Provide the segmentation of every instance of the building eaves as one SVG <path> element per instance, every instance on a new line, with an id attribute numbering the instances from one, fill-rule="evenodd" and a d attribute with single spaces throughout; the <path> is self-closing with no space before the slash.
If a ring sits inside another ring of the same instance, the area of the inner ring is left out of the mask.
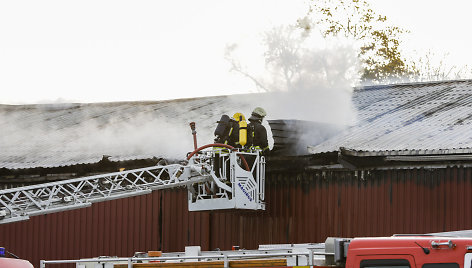
<path id="1" fill-rule="evenodd" d="M 431 150 L 427 149 L 423 150 L 417 150 L 413 149 L 407 150 L 399 150 L 377 151 L 367 151 L 355 150 L 342 147 L 338 150 L 346 155 L 354 156 L 358 157 L 379 156 L 414 156 L 437 155 L 453 155 L 472 154 L 472 148 L 443 149 L 435 149 Z"/>

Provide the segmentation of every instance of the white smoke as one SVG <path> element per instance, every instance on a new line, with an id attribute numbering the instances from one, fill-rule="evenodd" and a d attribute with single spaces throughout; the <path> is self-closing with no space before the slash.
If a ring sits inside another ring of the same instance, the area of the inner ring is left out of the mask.
<path id="1" fill-rule="evenodd" d="M 355 48 L 344 39 L 326 40 L 312 34 L 308 36 L 305 29 L 309 26 L 299 27 L 293 25 L 276 27 L 264 35 L 265 52 L 258 64 L 247 64 L 248 58 L 240 55 L 242 51 L 249 51 L 242 45 L 229 45 L 227 51 L 227 57 L 230 61 L 234 70 L 253 80 L 260 89 L 271 94 L 266 94 L 253 98 L 253 106 L 263 106 L 268 111 L 268 118 L 279 119 L 292 119 L 307 120 L 342 125 L 352 125 L 356 119 L 356 113 L 351 100 L 353 87 L 359 79 L 358 74 L 359 65 Z M 252 63 L 254 57 L 251 54 Z"/>
<path id="2" fill-rule="evenodd" d="M 193 150 L 193 141 L 189 125 L 189 121 L 197 121 L 197 130 L 199 138 L 199 146 L 212 141 L 213 124 L 217 119 L 217 115 L 196 114 L 177 104 L 169 105 L 167 109 L 160 112 L 149 110 L 146 104 L 138 104 L 134 106 L 130 104 L 124 105 L 122 112 L 116 104 L 97 104 L 58 104 L 19 106 L 11 106 L 10 111 L 0 112 L 0 126 L 2 130 L 0 137 L 0 145 L 3 159 L 5 155 L 13 165 L 21 167 L 70 165 L 80 163 L 91 163 L 99 161 L 104 155 L 109 156 L 111 161 L 151 158 L 184 159 L 187 153 Z M 127 109 L 135 109 L 127 114 Z M 166 105 L 156 105 L 161 107 Z"/>
<path id="3" fill-rule="evenodd" d="M 354 43 L 344 39 L 337 38 L 328 40 L 314 34 L 313 24 L 307 19 L 298 20 L 298 25 L 278 26 L 265 33 L 263 39 L 263 55 L 260 59 L 259 64 L 248 64 L 248 62 L 254 63 L 254 50 L 245 48 L 243 44 L 232 44 L 227 47 L 226 57 L 232 65 L 232 70 L 252 80 L 260 90 L 266 93 L 255 95 L 246 101 L 253 107 L 258 106 L 265 108 L 268 114 L 267 119 L 290 119 L 311 121 L 316 123 L 302 129 L 292 129 L 296 134 L 292 139 L 299 142 L 293 146 L 296 153 L 306 154 L 306 145 L 316 145 L 356 122 L 356 110 L 352 102 L 353 87 L 359 82 L 359 64 Z M 300 124 L 291 124 L 293 128 L 300 128 Z M 245 51 L 251 51 L 250 56 L 244 56 Z"/>
<path id="4" fill-rule="evenodd" d="M 354 123 L 356 114 L 351 101 L 352 88 L 357 78 L 357 59 L 354 50 L 345 42 L 327 42 L 305 34 L 303 29 L 292 26 L 277 27 L 266 33 L 263 44 L 250 45 L 246 51 L 242 44 L 229 46 L 227 57 L 232 61 L 235 70 L 256 82 L 264 93 L 258 94 L 236 95 L 215 102 L 178 100 L 162 104 L 157 112 L 145 103 L 123 105 L 124 109 L 135 109 L 131 112 L 113 110 L 113 115 L 107 116 L 107 104 L 88 105 L 68 104 L 42 105 L 19 108 L 16 113 L 6 112 L 0 115 L 0 126 L 2 130 L 0 137 L 0 146 L 3 153 L 18 156 L 14 161 L 32 166 L 63 165 L 76 164 L 81 161 L 97 162 L 103 155 L 108 155 L 118 160 L 122 157 L 126 159 L 156 157 L 183 159 L 188 151 L 193 151 L 193 141 L 188 123 L 194 120 L 197 124 L 198 141 L 199 145 L 207 144 L 213 141 L 213 131 L 221 114 L 232 115 L 237 112 L 243 112 L 248 118 L 253 108 L 260 106 L 266 109 L 268 113 L 267 119 L 292 119 L 307 120 L 345 126 Z M 235 53 L 249 51 L 250 61 L 232 58 Z M 258 64 L 253 61 L 258 49 L 266 49 Z"/>

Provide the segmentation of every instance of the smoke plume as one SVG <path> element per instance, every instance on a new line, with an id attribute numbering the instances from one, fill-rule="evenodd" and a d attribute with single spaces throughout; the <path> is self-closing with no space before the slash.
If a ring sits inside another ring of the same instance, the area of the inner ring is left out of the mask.
<path id="1" fill-rule="evenodd" d="M 306 34 L 304 29 L 296 26 L 279 26 L 264 34 L 265 51 L 262 58 L 257 67 L 244 63 L 245 59 L 236 53 L 240 44 L 228 45 L 227 56 L 232 65 L 232 70 L 237 72 L 254 81 L 260 90 L 269 94 L 264 94 L 259 98 L 255 98 L 254 104 L 264 105 L 271 118 L 296 119 L 316 121 L 344 125 L 352 124 L 355 120 L 355 110 L 352 105 L 351 99 L 353 87 L 358 80 L 358 70 L 359 66 L 355 50 L 346 40 L 327 40 Z"/>
<path id="2" fill-rule="evenodd" d="M 355 122 L 356 114 L 351 101 L 352 88 L 357 78 L 357 58 L 353 49 L 345 42 L 326 41 L 304 33 L 304 27 L 284 26 L 275 28 L 264 35 L 262 46 L 249 44 L 249 49 L 244 50 L 245 43 L 228 45 L 227 56 L 234 70 L 255 82 L 261 92 L 252 94 L 157 102 L 93 104 L 60 104 L 28 105 L 20 107 L 8 106 L 0 107 L 0 127 L 2 131 L 0 138 L 0 147 L 4 155 L 9 155 L 12 167 L 26 167 L 67 165 L 100 161 L 103 155 L 109 155 L 111 160 L 117 160 L 156 157 L 183 159 L 187 152 L 194 150 L 189 122 L 196 121 L 199 145 L 207 144 L 213 141 L 213 133 L 216 123 L 222 114 L 232 115 L 238 111 L 249 117 L 252 109 L 261 105 L 268 113 L 267 119 L 286 119 L 307 120 L 334 126 L 316 130 L 316 135 L 307 135 L 310 131 L 304 129 L 306 143 L 313 145 Z M 264 48 L 258 61 L 254 61 L 257 48 Z M 251 51 L 245 59 L 243 52 Z M 243 57 L 236 57 L 239 52 Z"/>
<path id="3" fill-rule="evenodd" d="M 324 126 L 331 125 L 330 127 L 324 127 L 325 133 L 319 133 L 321 129 L 311 130 L 318 135 L 311 135 L 312 139 L 306 137 L 310 130 L 304 128 L 305 138 L 301 139 L 309 145 L 313 145 L 322 141 L 320 137 L 324 139 L 341 131 L 347 126 L 352 125 L 356 122 L 356 112 L 352 102 L 352 93 L 354 85 L 359 81 L 359 64 L 355 48 L 349 40 L 334 39 L 328 40 L 314 35 L 310 25 L 304 25 L 310 22 L 302 19 L 298 25 L 276 27 L 264 34 L 263 42 L 265 49 L 259 66 L 247 65 L 248 58 L 244 58 L 240 51 L 247 51 L 243 44 L 232 44 L 228 46 L 226 56 L 232 66 L 232 70 L 252 80 L 260 90 L 266 94 L 257 94 L 248 101 L 253 106 L 261 106 L 267 110 L 269 119 L 291 119 L 317 122 Z M 307 35 L 307 27 L 312 34 Z"/>

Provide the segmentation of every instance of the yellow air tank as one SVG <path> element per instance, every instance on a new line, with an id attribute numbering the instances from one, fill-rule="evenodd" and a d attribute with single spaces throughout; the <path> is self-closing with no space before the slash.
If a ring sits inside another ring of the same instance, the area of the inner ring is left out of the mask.
<path id="1" fill-rule="evenodd" d="M 245 146 L 247 142 L 247 123 L 243 114 L 241 113 L 235 113 L 233 116 L 234 119 L 238 122 L 239 126 L 239 143 L 241 146 Z"/>

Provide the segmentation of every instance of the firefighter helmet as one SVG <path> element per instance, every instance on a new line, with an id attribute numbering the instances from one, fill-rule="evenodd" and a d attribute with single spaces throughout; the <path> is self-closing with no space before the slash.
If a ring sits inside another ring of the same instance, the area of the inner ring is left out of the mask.
<path id="1" fill-rule="evenodd" d="M 249 119 L 263 119 L 267 114 L 265 110 L 264 109 L 260 107 L 256 107 L 253 111 L 251 115 L 251 118 Z"/>

